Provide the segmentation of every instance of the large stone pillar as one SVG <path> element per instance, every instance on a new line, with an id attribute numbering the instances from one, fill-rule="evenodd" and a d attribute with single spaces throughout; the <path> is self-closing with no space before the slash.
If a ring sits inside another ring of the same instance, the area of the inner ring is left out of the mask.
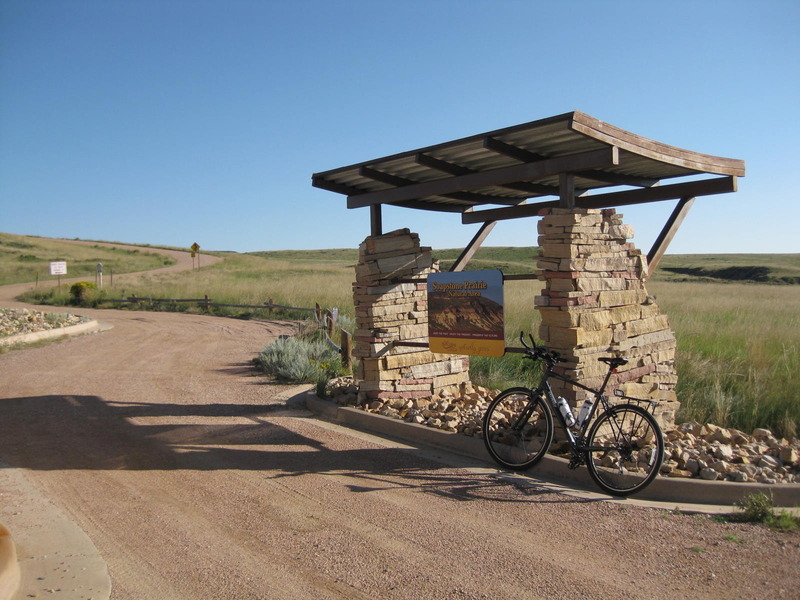
<path id="1" fill-rule="evenodd" d="M 539 222 L 539 245 L 543 251 L 537 265 L 540 278 L 546 283 L 541 295 L 535 299 L 541 315 L 540 337 L 550 349 L 558 351 L 567 361 L 564 366 L 567 375 L 590 387 L 600 387 L 608 367 L 597 359 L 603 356 L 622 356 L 630 361 L 611 378 L 608 391 L 619 388 L 627 395 L 659 401 L 656 414 L 663 426 L 672 425 L 679 404 L 674 391 L 677 381 L 675 366 L 676 341 L 665 314 L 661 314 L 654 298 L 648 295 L 645 285 L 647 274 L 646 260 L 628 239 L 633 237 L 633 228 L 622 223 L 622 217 L 613 210 L 569 209 L 552 209 Z M 582 401 L 588 392 L 552 379 L 554 391 L 574 404 Z"/>
<path id="2" fill-rule="evenodd" d="M 418 398 L 434 395 L 447 388 L 455 388 L 468 381 L 469 362 L 467 356 L 434 354 L 423 348 L 392 346 L 392 341 L 428 342 L 427 285 L 423 277 L 419 282 L 399 283 L 397 279 L 408 279 L 438 271 L 438 264 L 433 261 L 430 247 L 420 247 L 418 235 L 405 228 L 378 236 L 367 237 L 360 247 L 354 287 L 354 299 L 357 330 L 354 335 L 354 355 L 361 360 L 355 377 L 359 382 L 359 401 L 394 398 Z"/>

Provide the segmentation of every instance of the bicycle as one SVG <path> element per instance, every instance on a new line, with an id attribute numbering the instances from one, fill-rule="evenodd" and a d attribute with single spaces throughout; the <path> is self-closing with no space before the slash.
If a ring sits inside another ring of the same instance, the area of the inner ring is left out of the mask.
<path id="1" fill-rule="evenodd" d="M 617 496 L 626 496 L 639 492 L 649 485 L 659 472 L 664 454 L 664 439 L 660 428 L 651 412 L 657 402 L 627 397 L 619 390 L 614 390 L 614 396 L 621 398 L 622 403 L 613 405 L 604 393 L 612 374 L 628 360 L 616 357 L 602 357 L 598 359 L 608 365 L 608 371 L 599 389 L 588 387 L 554 371 L 559 362 L 567 362 L 556 352 L 537 345 L 530 335 L 531 345 L 526 344 L 521 332 L 520 340 L 525 349 L 525 358 L 542 361 L 544 365 L 541 381 L 535 390 L 525 387 L 514 387 L 501 392 L 490 404 L 483 418 L 483 438 L 489 454 L 501 466 L 514 470 L 525 470 L 537 464 L 544 456 L 552 443 L 554 431 L 553 413 L 557 415 L 566 433 L 570 454 L 569 468 L 574 469 L 585 464 L 593 481 L 606 493 Z M 577 419 L 565 399 L 555 397 L 548 381 L 551 377 L 567 382 L 593 394 L 584 402 Z"/>

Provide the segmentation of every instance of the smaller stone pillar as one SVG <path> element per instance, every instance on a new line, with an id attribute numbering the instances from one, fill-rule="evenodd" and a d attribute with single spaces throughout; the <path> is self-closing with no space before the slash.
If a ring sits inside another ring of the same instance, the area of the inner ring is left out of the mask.
<path id="1" fill-rule="evenodd" d="M 656 416 L 664 427 L 672 424 L 679 405 L 674 391 L 677 381 L 675 366 L 676 340 L 665 315 L 661 314 L 654 298 L 648 295 L 645 285 L 647 274 L 646 260 L 628 239 L 633 237 L 633 227 L 624 224 L 614 210 L 568 209 L 553 209 L 539 221 L 539 243 L 542 253 L 537 265 L 545 287 L 535 301 L 541 315 L 540 337 L 549 348 L 560 353 L 568 361 L 563 365 L 566 375 L 590 387 L 599 388 L 609 367 L 597 359 L 604 356 L 620 356 L 630 361 L 609 381 L 609 396 L 615 387 L 633 397 L 659 401 Z M 553 392 L 563 396 L 574 405 L 582 401 L 589 393 L 573 386 L 552 379 Z"/>
<path id="2" fill-rule="evenodd" d="M 434 395 L 447 388 L 457 388 L 468 381 L 469 360 L 467 356 L 435 354 L 425 348 L 392 346 L 392 341 L 428 342 L 427 284 L 422 276 L 439 270 L 429 247 L 420 247 L 418 235 L 405 228 L 378 236 L 370 236 L 360 245 L 354 290 L 356 329 L 354 336 L 354 356 L 361 360 L 355 375 L 359 382 L 359 402 L 375 399 L 402 398 L 418 398 Z M 396 280 L 420 277 L 420 282 L 401 283 Z"/>

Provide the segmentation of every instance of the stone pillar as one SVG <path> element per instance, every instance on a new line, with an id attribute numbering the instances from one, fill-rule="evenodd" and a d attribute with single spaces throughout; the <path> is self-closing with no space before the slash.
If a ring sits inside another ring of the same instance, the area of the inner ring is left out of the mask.
<path id="1" fill-rule="evenodd" d="M 551 209 L 539 222 L 539 244 L 543 251 L 537 265 L 540 279 L 545 282 L 545 287 L 535 301 L 541 316 L 540 337 L 550 349 L 557 351 L 568 361 L 564 364 L 567 375 L 590 387 L 600 387 L 608 367 L 597 359 L 604 356 L 620 356 L 630 361 L 609 381 L 609 396 L 616 387 L 632 397 L 658 400 L 656 415 L 663 426 L 672 425 L 679 404 L 674 390 L 677 382 L 675 363 L 676 340 L 665 315 L 661 314 L 654 298 L 648 295 L 645 285 L 647 274 L 646 260 L 628 239 L 633 237 L 633 228 L 622 223 L 622 217 L 613 210 L 569 209 Z M 582 402 L 588 392 L 552 379 L 553 391 L 574 404 Z"/>
<path id="2" fill-rule="evenodd" d="M 402 398 L 419 398 L 434 395 L 447 388 L 457 388 L 468 381 L 469 360 L 467 356 L 434 354 L 423 348 L 391 346 L 392 341 L 428 342 L 427 284 L 423 278 L 417 283 L 398 283 L 397 279 L 408 279 L 438 271 L 438 264 L 433 261 L 430 247 L 420 247 L 418 235 L 405 228 L 378 236 L 367 237 L 360 247 L 354 287 L 356 330 L 354 337 L 354 356 L 361 360 L 355 375 L 359 385 L 359 399 L 361 403 L 375 399 Z"/>

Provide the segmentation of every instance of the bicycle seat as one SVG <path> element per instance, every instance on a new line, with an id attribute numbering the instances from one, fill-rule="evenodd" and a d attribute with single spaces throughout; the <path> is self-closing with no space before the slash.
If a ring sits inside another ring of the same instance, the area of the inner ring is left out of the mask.
<path id="1" fill-rule="evenodd" d="M 607 364 L 612 368 L 616 368 L 617 367 L 622 366 L 628 363 L 628 360 L 624 358 L 614 357 L 600 357 L 599 360 Z"/>

